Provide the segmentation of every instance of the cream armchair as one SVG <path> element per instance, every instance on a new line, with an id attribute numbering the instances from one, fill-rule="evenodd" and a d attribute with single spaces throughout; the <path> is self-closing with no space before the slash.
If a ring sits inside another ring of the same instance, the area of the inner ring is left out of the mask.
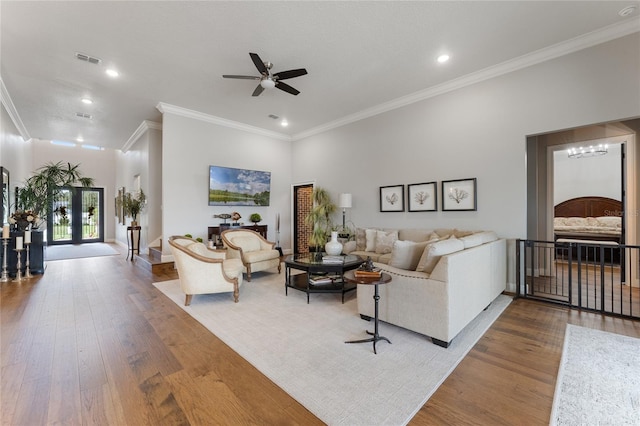
<path id="1" fill-rule="evenodd" d="M 191 238 L 180 236 L 171 236 L 168 240 L 178 272 L 181 288 L 186 295 L 185 306 L 190 305 L 193 294 L 203 294 L 233 292 L 234 300 L 237 304 L 239 298 L 239 288 L 243 281 L 243 265 L 239 259 L 226 259 L 226 251 L 209 249 L 203 244 Z"/>
<path id="2" fill-rule="evenodd" d="M 277 267 L 279 274 L 281 272 L 280 253 L 275 248 L 275 243 L 268 241 L 255 231 L 244 229 L 229 229 L 222 232 L 221 237 L 224 245 L 227 249 L 227 259 L 240 259 L 247 274 L 247 281 L 251 281 L 251 273 L 265 270 Z"/>

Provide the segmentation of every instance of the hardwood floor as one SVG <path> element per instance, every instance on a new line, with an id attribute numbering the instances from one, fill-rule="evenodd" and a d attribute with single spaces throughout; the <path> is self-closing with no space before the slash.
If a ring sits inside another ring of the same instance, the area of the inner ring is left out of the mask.
<path id="1" fill-rule="evenodd" d="M 49 262 L 45 275 L 20 283 L 2 283 L 0 289 L 0 377 L 0 419 L 3 425 L 96 424 L 100 425 L 249 424 L 323 424 L 319 420 L 152 286 L 152 282 L 175 278 L 175 273 L 155 275 L 125 260 L 125 250 L 120 250 L 123 255 Z M 518 299 L 502 315 L 413 419 L 410 424 L 548 424 L 566 323 L 570 323 L 640 337 L 640 323 Z"/>

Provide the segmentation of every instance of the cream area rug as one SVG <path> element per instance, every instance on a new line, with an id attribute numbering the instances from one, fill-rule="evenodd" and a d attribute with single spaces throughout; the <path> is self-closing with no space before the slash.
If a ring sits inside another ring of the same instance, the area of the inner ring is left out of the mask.
<path id="1" fill-rule="evenodd" d="M 121 254 L 108 243 L 85 243 L 83 244 L 54 245 L 46 247 L 45 256 L 45 260 L 50 261 L 71 259 L 92 257 L 116 255 Z"/>
<path id="2" fill-rule="evenodd" d="M 311 294 L 310 303 L 306 304 L 306 294 L 292 288 L 285 297 L 284 274 L 264 272 L 254 274 L 251 282 L 244 282 L 240 289 L 239 303 L 234 303 L 230 293 L 194 296 L 190 307 L 184 307 L 184 296 L 177 280 L 154 283 L 157 288 L 328 425 L 401 425 L 409 421 L 511 301 L 510 297 L 501 295 L 454 339 L 448 349 L 435 346 L 427 337 L 381 322 L 379 334 L 386 337 L 393 343 L 378 342 L 376 356 L 371 343 L 345 344 L 346 340 L 366 338 L 365 330 L 373 330 L 373 323 L 362 320 L 357 312 L 356 292 L 348 294 L 343 305 L 339 294 Z"/>
<path id="3" fill-rule="evenodd" d="M 568 324 L 566 331 L 562 358 L 557 379 L 550 425 L 640 425 L 640 339 Z"/>

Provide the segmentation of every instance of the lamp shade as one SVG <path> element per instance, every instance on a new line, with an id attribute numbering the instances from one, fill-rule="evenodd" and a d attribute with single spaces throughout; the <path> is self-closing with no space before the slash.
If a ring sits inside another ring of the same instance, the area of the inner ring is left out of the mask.
<path id="1" fill-rule="evenodd" d="M 346 193 L 342 193 L 341 195 L 340 193 L 339 203 L 339 207 L 342 208 L 351 208 L 352 206 L 352 194 Z"/>

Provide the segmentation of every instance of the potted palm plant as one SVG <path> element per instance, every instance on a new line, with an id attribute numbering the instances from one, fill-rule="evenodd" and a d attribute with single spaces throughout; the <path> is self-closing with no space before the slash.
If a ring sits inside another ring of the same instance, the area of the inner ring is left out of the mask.
<path id="1" fill-rule="evenodd" d="M 139 213 L 143 210 L 146 203 L 146 196 L 142 189 L 134 193 L 126 193 L 123 199 L 123 208 L 125 215 L 132 217 L 132 221 L 131 226 L 137 226 L 137 217 Z"/>
<path id="2" fill-rule="evenodd" d="M 331 216 L 336 210 L 336 206 L 331 200 L 329 193 L 324 189 L 319 187 L 315 187 L 312 193 L 313 206 L 305 218 L 306 225 L 312 226 L 312 232 L 309 238 L 310 249 L 317 253 L 321 253 L 323 248 L 327 241 L 332 229 L 332 223 Z"/>
<path id="3" fill-rule="evenodd" d="M 35 173 L 24 182 L 24 186 L 18 190 L 16 212 L 31 212 L 33 216 L 39 218 L 45 222 L 48 216 L 53 213 L 54 203 L 63 189 L 68 189 L 74 192 L 74 186 L 91 187 L 95 184 L 93 178 L 83 176 L 79 169 L 79 164 L 73 165 L 70 163 L 64 164 L 60 162 L 55 163 L 51 162 L 35 170 Z"/>

